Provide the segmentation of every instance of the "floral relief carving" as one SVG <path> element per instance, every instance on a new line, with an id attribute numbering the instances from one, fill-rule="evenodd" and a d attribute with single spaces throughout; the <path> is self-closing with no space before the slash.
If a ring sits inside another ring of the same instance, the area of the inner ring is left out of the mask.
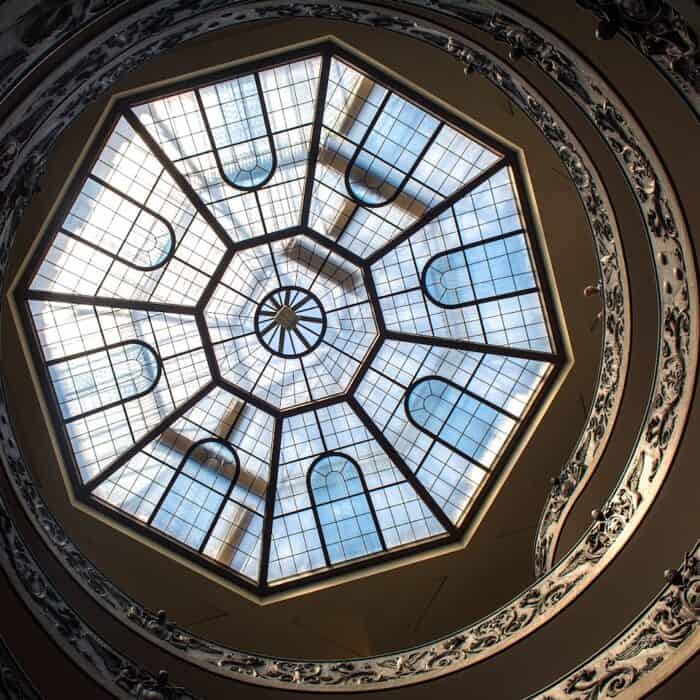
<path id="1" fill-rule="evenodd" d="M 89 671 L 118 697 L 155 698 L 142 693 L 141 689 L 160 686 L 164 688 L 163 698 L 175 700 L 186 700 L 195 698 L 183 689 L 163 683 L 163 677 L 155 677 L 133 663 L 112 647 L 87 625 L 62 597 L 45 575 L 19 536 L 4 501 L 0 497 L 0 563 L 19 595 L 29 607 L 45 630 L 77 664 Z M 4 671 L 0 679 L 0 690 L 3 682 L 23 692 L 30 693 L 16 677 L 12 681 Z M 16 694 L 10 698 L 38 699 L 38 695 Z"/>
<path id="2" fill-rule="evenodd" d="M 578 5 L 594 14 L 600 20 L 595 35 L 602 40 L 609 40 L 619 33 L 657 66 L 662 73 L 676 88 L 696 112 L 700 114 L 700 46 L 696 32 L 670 3 L 661 0 L 577 0 Z"/>
<path id="3" fill-rule="evenodd" d="M 623 165 L 637 197 L 652 239 L 662 299 L 663 343 L 651 414 L 620 486 L 603 507 L 587 535 L 571 554 L 515 599 L 479 623 L 412 652 L 364 660 L 335 662 L 286 661 L 234 651 L 195 639 L 161 614 L 148 612 L 117 589 L 81 555 L 46 509 L 14 444 L 5 402 L 0 408 L 2 443 L 14 484 L 28 510 L 73 576 L 91 591 L 98 601 L 144 636 L 185 659 L 236 679 L 302 689 L 342 686 L 350 690 L 420 681 L 476 662 L 528 634 L 567 604 L 588 584 L 631 535 L 662 483 L 685 420 L 689 388 L 694 384 L 697 339 L 696 300 L 691 295 L 692 258 L 672 190 L 642 135 L 601 86 L 549 39 L 507 15 L 497 2 L 414 2 L 481 28 L 510 47 L 513 58 L 527 58 L 563 87 L 588 114 Z M 218 27 L 259 18 L 302 15 L 361 22 L 418 38 L 453 54 L 468 73 L 478 72 L 498 86 L 531 117 L 557 150 L 585 200 L 601 262 L 605 308 L 605 344 L 599 389 L 580 444 L 553 490 L 563 497 L 552 510 L 551 526 L 541 527 L 538 561 L 544 571 L 556 541 L 557 524 L 589 470 L 587 466 L 611 428 L 617 404 L 617 390 L 623 379 L 626 335 L 626 283 L 613 222 L 603 187 L 566 129 L 551 113 L 548 106 L 505 65 L 423 21 L 371 7 L 344 8 L 341 3 L 276 3 L 241 7 L 238 15 L 229 10 L 230 2 L 181 2 L 153 3 L 113 29 L 108 38 L 88 44 L 86 52 L 51 80 L 21 118 L 13 117 L 0 130 L 0 260 L 4 261 L 17 223 L 39 181 L 48 151 L 63 128 L 96 96 L 108 88 L 124 71 L 207 30 L 214 21 Z M 18 587 L 30 592 L 34 605 L 57 624 L 66 645 L 79 650 L 88 638 L 80 620 L 63 607 L 41 575 L 34 572 L 27 555 L 17 560 L 3 558 L 3 565 L 18 572 Z M 99 640 L 95 675 L 133 695 L 159 691 L 154 679 L 118 657 Z M 628 684 L 644 676 L 634 664 Z M 697 585 L 686 597 L 697 605 Z M 5 516 L 2 529 L 11 532 L 12 524 Z M 43 599 L 52 599 L 51 607 L 43 608 Z"/>
<path id="4" fill-rule="evenodd" d="M 680 569 L 665 572 L 669 583 L 636 621 L 618 637 L 591 662 L 576 670 L 537 696 L 543 700 L 595 700 L 599 698 L 614 697 L 653 674 L 676 649 L 695 640 L 696 645 L 700 634 L 700 562 L 697 545 L 692 555 L 687 553 Z"/>
<path id="5" fill-rule="evenodd" d="M 34 688 L 29 680 L 13 656 L 10 650 L 2 638 L 0 638 L 0 697 L 10 700 L 41 700 L 41 696 Z"/>

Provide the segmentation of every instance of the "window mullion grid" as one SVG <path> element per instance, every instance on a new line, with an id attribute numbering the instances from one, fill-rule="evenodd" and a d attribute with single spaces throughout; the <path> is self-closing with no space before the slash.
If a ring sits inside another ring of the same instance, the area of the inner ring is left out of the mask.
<path id="1" fill-rule="evenodd" d="M 233 257 L 233 252 L 229 249 L 227 249 L 214 272 L 209 279 L 200 296 L 200 300 L 196 309 L 195 316 L 198 329 L 211 376 L 217 381 L 221 378 L 219 364 L 215 355 L 214 347 L 204 315 L 206 306 L 210 300 L 218 284 L 221 283 L 221 279 L 225 271 L 228 267 Z"/>
<path id="2" fill-rule="evenodd" d="M 538 229 L 529 201 L 522 172 L 519 167 L 513 167 L 510 171 L 513 187 L 521 213 L 525 221 L 525 234 L 529 245 L 527 245 L 528 255 L 536 273 L 536 279 L 540 285 L 549 278 L 537 241 L 533 239 Z M 549 319 L 558 318 L 551 292 L 547 291 L 539 294 L 541 301 L 546 312 L 543 316 L 549 342 L 553 352 L 553 358 L 552 363 L 558 366 L 562 365 L 564 359 L 559 353 L 563 343 L 561 332 L 557 324 L 552 324 Z"/>
<path id="3" fill-rule="evenodd" d="M 361 467 L 355 462 L 355 467 L 359 475 L 361 482 L 364 496 L 368 504 L 378 537 L 383 550 L 388 552 L 388 549 L 384 537 L 383 532 L 380 526 L 376 511 L 363 473 Z"/>
<path id="4" fill-rule="evenodd" d="M 428 305 L 425 293 L 421 290 L 423 292 L 421 295 L 421 301 L 424 308 L 430 329 L 432 335 L 436 335 L 431 313 Z M 421 273 L 418 267 L 412 243 L 409 237 L 407 242 L 417 279 L 421 279 Z"/>
<path id="5" fill-rule="evenodd" d="M 371 270 L 370 264 L 364 263 L 361 268 L 362 275 L 364 284 L 367 292 L 367 296 L 372 309 L 376 324 L 380 334 L 384 334 L 387 330 L 385 324 L 381 306 Z"/>
<path id="6" fill-rule="evenodd" d="M 406 481 L 402 478 L 401 480 L 379 485 L 371 489 L 367 489 L 368 494 L 376 493 L 384 490 L 390 487 L 399 486 Z M 323 505 L 338 503 L 350 497 L 347 496 L 341 496 L 324 501 Z M 302 513 L 309 508 L 305 506 L 298 509 L 287 511 L 284 514 L 285 517 Z M 363 442 L 371 442 L 372 438 L 371 439 Z M 356 443 L 354 446 L 361 443 Z"/>
<path id="7" fill-rule="evenodd" d="M 221 179 L 227 184 L 236 190 L 245 191 L 256 190 L 267 182 L 274 174 L 277 164 L 276 152 L 273 135 L 271 131 L 262 88 L 257 71 L 254 75 L 254 77 L 267 137 L 271 150 L 271 165 L 270 174 L 265 181 L 251 187 L 244 187 L 236 184 L 229 178 L 224 169 L 205 108 L 201 96 L 200 89 L 196 88 L 194 91 L 197 103 L 211 148 Z M 256 141 L 261 137 L 255 137 L 245 142 Z M 229 145 L 230 149 L 241 144 L 239 143 Z M 249 119 L 247 113 L 244 118 Z M 245 101 L 242 102 L 245 110 Z"/>
<path id="8" fill-rule="evenodd" d="M 169 415 L 163 421 L 148 432 L 137 441 L 102 472 L 84 484 L 85 491 L 91 492 L 134 457 L 150 442 L 156 438 L 202 399 L 214 386 L 214 382 L 209 382 Z"/>
<path id="9" fill-rule="evenodd" d="M 152 272 L 159 270 L 159 275 L 147 299 L 151 299 L 167 267 L 167 263 L 176 256 L 177 251 L 184 238 L 184 234 L 177 242 L 173 226 L 161 215 L 148 206 L 148 202 L 161 181 L 162 175 L 165 169 L 163 168 L 156 179 L 148 194 L 144 199 L 143 204 L 93 173 L 90 173 L 87 177 L 95 181 L 105 189 L 109 190 L 138 208 L 140 212 L 145 212 L 151 216 L 162 221 L 170 233 L 172 248 L 171 252 L 159 266 L 147 271 Z M 136 223 L 138 215 L 131 224 L 118 251 L 110 256 L 114 259 L 97 289 L 101 287 L 111 270 L 114 261 L 120 260 L 119 255 L 124 246 Z M 101 247 L 86 240 L 61 228 L 62 232 L 98 250 L 104 252 Z M 186 261 L 178 259 L 182 264 L 192 267 Z M 189 231 L 192 221 L 190 220 L 185 232 Z"/>
<path id="10" fill-rule="evenodd" d="M 236 461 L 236 470 L 234 476 L 226 490 L 225 495 L 223 495 L 222 501 L 217 510 L 198 550 L 199 553 L 204 554 L 204 551 L 221 516 L 230 498 L 232 492 L 239 478 L 241 470 L 239 456 L 231 444 L 231 450 L 235 457 Z"/>
<path id="11" fill-rule="evenodd" d="M 411 237 L 414 233 L 422 228 L 438 216 L 443 213 L 455 203 L 492 177 L 502 169 L 510 164 L 510 157 L 503 157 L 484 170 L 476 177 L 461 187 L 430 209 L 401 233 L 389 241 L 366 258 L 367 263 L 371 266 L 392 250 Z"/>
<path id="12" fill-rule="evenodd" d="M 62 303 L 74 305 L 82 305 L 151 312 L 158 312 L 192 316 L 196 308 L 171 303 L 133 300 L 108 297 L 98 297 L 69 293 L 38 290 L 29 290 L 26 294 L 27 299 L 32 300 Z"/>
<path id="13" fill-rule="evenodd" d="M 136 224 L 138 218 L 138 214 L 131 223 L 119 247 L 114 254 L 108 254 L 111 259 L 108 267 L 95 291 L 98 294 L 111 272 L 116 262 L 121 259 L 120 254 Z M 149 200 L 160 180 L 160 174 L 159 174 L 149 191 L 145 199 L 146 203 Z M 122 193 L 110 186 L 109 189 L 114 192 L 123 197 Z M 92 179 L 101 184 L 101 181 L 89 174 L 87 177 Z M 141 205 L 135 204 L 141 211 L 145 210 L 145 205 Z M 94 244 L 88 244 L 95 248 Z M 134 203 L 132 199 L 130 203 Z M 174 252 L 174 244 L 173 246 L 173 254 Z"/>
<path id="14" fill-rule="evenodd" d="M 265 499 L 265 510 L 263 522 L 261 553 L 261 566 L 259 582 L 262 590 L 269 589 L 268 577 L 275 504 L 280 458 L 283 423 L 283 418 L 278 415 L 275 419 L 275 423 L 270 461 L 270 476 Z"/>
<path id="15" fill-rule="evenodd" d="M 526 348 L 485 344 L 462 339 L 416 334 L 392 330 L 385 330 L 384 335 L 385 339 L 422 345 L 477 352 L 555 364 L 560 362 L 558 356 L 547 352 Z"/>
<path id="16" fill-rule="evenodd" d="M 181 459 L 170 479 L 167 486 L 159 498 L 154 508 L 146 522 L 149 527 L 152 527 L 153 522 L 171 491 L 177 479 L 181 474 L 186 462 L 187 454 L 186 450 L 185 453 L 181 453 Z M 199 483 L 199 480 L 194 479 Z"/>
<path id="17" fill-rule="evenodd" d="M 312 508 L 313 515 L 320 541 L 326 566 L 330 568 L 332 566 L 328 551 L 324 533 L 317 506 L 314 492 L 310 485 L 309 479 L 310 473 L 307 473 L 307 488 Z M 328 448 L 323 430 L 316 409 L 312 411 L 322 445 L 323 450 L 321 456 L 328 454 Z"/>
<path id="18" fill-rule="evenodd" d="M 268 249 L 277 281 L 279 286 L 282 287 L 283 285 L 275 257 L 271 242 L 267 244 Z M 257 192 L 256 195 L 257 198 Z"/>
<path id="19" fill-rule="evenodd" d="M 325 536 L 320 518 L 318 512 L 318 508 L 314 494 L 313 489 L 309 488 L 309 495 L 311 502 L 311 508 L 316 526 L 324 558 L 325 563 L 328 568 L 332 567 L 325 539 Z"/>
<path id="20" fill-rule="evenodd" d="M 462 245 L 462 253 L 464 257 L 466 273 L 471 288 L 475 298 L 476 298 L 472 276 L 467 257 L 461 230 L 457 218 L 454 207 L 450 207 L 450 209 L 454 223 L 460 242 Z M 476 309 L 479 319 L 479 323 L 482 333 L 482 337 L 485 344 L 487 340 L 487 336 L 480 307 L 477 302 Z M 424 266 L 423 273 L 427 270 L 431 261 L 430 261 Z"/>
<path id="21" fill-rule="evenodd" d="M 135 438 L 129 417 L 126 411 L 125 405 L 126 401 L 124 400 L 121 388 L 117 377 L 109 350 L 106 350 L 106 354 L 118 394 L 120 399 L 119 403 L 124 415 L 127 426 L 133 442 Z M 107 342 L 99 315 L 95 306 L 93 306 L 93 310 L 103 343 L 103 347 L 107 348 Z"/>
<path id="22" fill-rule="evenodd" d="M 146 317 L 157 355 L 157 357 L 161 363 L 162 375 L 168 390 L 173 407 L 175 407 L 177 403 L 167 374 L 165 371 L 165 360 L 174 358 L 191 352 L 193 351 L 189 349 L 175 355 L 165 358 L 160 348 L 157 335 L 154 328 L 152 318 L 150 313 L 146 312 Z M 157 394 L 154 394 L 154 403 L 160 408 L 159 402 L 157 399 Z M 151 391 L 155 390 L 156 386 L 155 384 Z"/>
<path id="23" fill-rule="evenodd" d="M 192 444 L 184 452 L 180 452 L 181 456 L 180 462 L 176 468 L 166 488 L 165 488 L 147 521 L 147 525 L 151 526 L 158 513 L 171 491 L 177 479 L 182 473 L 186 464 L 188 457 L 203 441 L 200 440 L 196 443 Z M 230 494 L 234 487 L 240 472 L 240 467 L 237 454 L 234 452 L 236 459 L 236 472 L 217 511 L 216 515 L 207 531 L 206 535 L 203 540 L 203 544 L 196 550 L 201 554 L 221 514 Z M 185 476 L 200 485 L 223 496 L 213 488 L 204 483 L 199 479 L 189 475 Z"/>
<path id="24" fill-rule="evenodd" d="M 376 206 L 385 206 L 394 202 L 403 191 L 419 165 L 426 155 L 444 126 L 444 122 L 440 122 L 428 140 L 415 160 L 413 165 L 404 176 L 404 178 L 396 189 L 394 195 L 389 198 L 389 200 Z M 385 180 L 385 184 L 389 181 Z"/>
<path id="25" fill-rule="evenodd" d="M 173 180 L 187 197 L 196 210 L 212 229 L 224 244 L 227 249 L 231 244 L 230 238 L 221 224 L 196 192 L 187 179 L 166 155 L 160 145 L 141 122 L 134 112 L 129 108 L 125 108 L 121 114 L 144 142 L 146 146 Z"/>
<path id="26" fill-rule="evenodd" d="M 346 219 L 340 231 L 335 238 L 335 242 L 339 243 L 341 238 L 347 231 L 348 226 L 355 216 L 360 207 L 359 203 L 354 203 L 354 206 L 352 212 Z"/>
<path id="27" fill-rule="evenodd" d="M 225 176 L 219 154 L 214 139 L 207 114 L 203 103 L 199 89 L 194 89 L 195 98 L 197 103 L 210 147 L 210 151 L 214 157 L 220 174 L 223 180 L 229 184 L 231 184 Z"/>
<path id="28" fill-rule="evenodd" d="M 416 427 L 426 434 L 432 436 L 433 443 L 422 459 L 416 473 L 421 469 L 435 443 L 438 442 L 447 446 L 454 451 L 464 457 L 470 462 L 481 468 L 487 472 L 492 471 L 479 461 L 463 452 L 463 451 L 450 444 L 439 435 L 448 424 L 459 403 L 459 397 L 453 405 L 437 433 L 433 433 L 425 428 L 420 426 L 416 422 Z M 440 379 L 456 389 L 463 395 L 468 395 L 473 398 L 480 401 L 480 397 L 460 387 L 456 383 L 440 378 Z M 479 369 L 486 355 L 482 355 L 474 371 L 470 380 Z M 412 423 L 414 422 L 411 418 L 410 412 L 406 409 L 406 413 Z M 408 396 L 410 392 L 410 387 L 406 395 Z M 491 408 L 496 408 L 492 404 Z"/>
<path id="29" fill-rule="evenodd" d="M 321 343 L 331 348 L 335 351 L 353 361 L 357 363 L 357 358 L 352 355 L 344 350 L 338 347 L 324 339 L 323 339 Z M 333 313 L 334 311 L 329 312 Z"/>
<path id="30" fill-rule="evenodd" d="M 264 376 L 271 361 L 273 356 L 274 355 L 270 354 L 267 359 L 263 367 L 256 378 L 250 390 L 251 395 L 255 391 L 261 378 Z"/>
<path id="31" fill-rule="evenodd" d="M 318 267 L 312 281 L 308 285 L 308 289 L 311 290 L 318 280 L 318 279 L 329 260 L 331 256 L 333 251 L 329 249 L 321 264 Z"/>
<path id="32" fill-rule="evenodd" d="M 319 435 L 323 448 L 322 454 L 328 453 L 328 449 L 324 433 L 322 429 L 320 421 L 318 416 L 318 412 L 316 410 L 312 410 L 312 414 L 313 414 L 318 431 Z"/>
<path id="33" fill-rule="evenodd" d="M 303 359 L 303 357 L 299 357 L 299 361 L 302 373 L 308 393 L 310 401 L 313 401 L 313 395 L 310 383 L 307 374 Z"/>

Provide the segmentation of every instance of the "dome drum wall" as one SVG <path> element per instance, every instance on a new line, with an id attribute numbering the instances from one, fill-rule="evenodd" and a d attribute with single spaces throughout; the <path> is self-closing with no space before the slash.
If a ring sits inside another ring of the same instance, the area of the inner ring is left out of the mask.
<path id="1" fill-rule="evenodd" d="M 678 351 L 682 353 L 684 351 L 682 345 L 682 343 L 680 347 L 676 344 L 675 344 L 672 346 L 678 350 Z M 606 521 L 608 516 L 604 513 L 603 514 L 602 518 L 601 522 L 602 522 Z M 680 332 L 684 333 L 688 330 L 685 328 L 684 328 L 680 330 L 682 331 Z M 686 372 L 687 368 L 685 367 L 683 367 L 682 371 L 683 373 Z M 645 492 L 644 496 L 645 500 L 647 498 L 647 494 Z M 600 528 L 600 526 L 595 526 L 594 529 L 598 528 L 599 530 Z M 655 471 L 659 468 L 658 465 L 655 467 Z M 646 465 L 642 465 L 643 468 Z M 611 515 L 614 515 L 614 513 L 611 513 Z M 682 391 L 682 386 L 681 389 Z"/>

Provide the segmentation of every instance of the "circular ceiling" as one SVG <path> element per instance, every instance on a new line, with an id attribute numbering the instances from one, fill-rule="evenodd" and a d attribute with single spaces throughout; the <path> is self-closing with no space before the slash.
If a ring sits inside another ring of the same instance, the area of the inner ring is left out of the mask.
<path id="1" fill-rule="evenodd" d="M 113 107 L 25 271 L 17 296 L 69 476 L 77 497 L 114 519 L 245 587 L 266 594 L 457 540 L 550 390 L 564 359 L 554 303 L 517 156 L 512 150 L 329 42 L 121 98 Z"/>

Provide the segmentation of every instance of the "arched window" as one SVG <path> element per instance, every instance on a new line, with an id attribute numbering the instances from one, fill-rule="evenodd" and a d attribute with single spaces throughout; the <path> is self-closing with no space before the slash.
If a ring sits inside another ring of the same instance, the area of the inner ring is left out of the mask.
<path id="1" fill-rule="evenodd" d="M 444 308 L 453 308 L 486 302 L 512 295 L 537 291 L 535 279 L 525 237 L 521 230 L 511 233 L 448 250 L 433 257 L 426 263 L 422 275 L 422 281 L 426 296 L 435 304 Z"/>
<path id="2" fill-rule="evenodd" d="M 314 462 L 307 475 L 308 488 L 316 520 L 328 565 L 370 554 L 386 548 L 362 472 L 352 458 L 342 454 L 333 453 L 322 456 Z"/>
<path id="3" fill-rule="evenodd" d="M 505 441 L 517 422 L 517 417 L 450 381 L 434 376 L 420 379 L 410 386 L 405 397 L 405 408 L 408 418 L 416 427 L 484 469 L 490 469 Z"/>
<path id="4" fill-rule="evenodd" d="M 357 202 L 368 207 L 384 206 L 394 200 L 402 190 L 441 129 L 441 123 L 423 110 L 394 94 L 388 92 L 373 117 L 368 128 L 347 165 L 345 175 L 346 189 Z"/>
<path id="5" fill-rule="evenodd" d="M 277 165 L 277 157 L 258 73 L 223 82 L 196 91 L 197 97 L 209 140 L 222 178 L 233 187 L 242 190 L 251 190 L 262 186 L 272 177 Z"/>
<path id="6" fill-rule="evenodd" d="M 148 271 L 161 267 L 174 255 L 175 239 L 173 228 L 163 217 L 119 191 L 92 174 L 87 179 L 76 201 L 61 228 L 62 233 L 134 269 Z"/>
<path id="7" fill-rule="evenodd" d="M 224 509 L 239 476 L 240 466 L 238 455 L 229 443 L 219 439 L 213 438 L 196 442 L 189 446 L 168 485 L 148 519 L 149 524 L 188 546 L 202 552 Z"/>
<path id="8" fill-rule="evenodd" d="M 47 365 L 51 379 L 64 419 L 72 421 L 132 400 L 149 393 L 158 383 L 162 369 L 160 359 L 153 348 L 142 341 L 126 341 L 102 348 L 51 361 Z"/>

